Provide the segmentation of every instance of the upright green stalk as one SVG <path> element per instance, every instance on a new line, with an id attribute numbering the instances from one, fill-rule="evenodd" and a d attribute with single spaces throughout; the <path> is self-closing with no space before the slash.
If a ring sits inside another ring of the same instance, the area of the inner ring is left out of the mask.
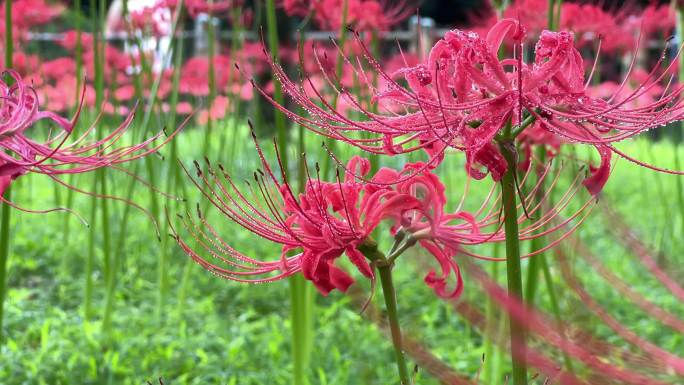
<path id="1" fill-rule="evenodd" d="M 275 0 L 266 0 L 266 11 L 268 35 L 269 53 L 277 58 L 279 57 L 279 40 L 277 26 L 277 22 Z M 286 123 L 284 115 L 276 110 L 274 118 L 277 134 L 278 144 L 281 150 L 281 156 L 284 167 L 287 168 L 288 162 L 288 157 L 287 144 L 288 140 Z M 283 95 L 281 85 L 277 78 L 274 77 L 274 100 L 279 103 L 283 104 Z"/>
<path id="2" fill-rule="evenodd" d="M 115 275 L 115 263 L 113 263 L 111 255 L 108 210 L 108 203 L 106 199 L 98 199 L 94 197 L 92 203 L 92 209 L 94 213 L 100 209 L 101 216 L 103 244 L 104 274 L 107 291 L 102 326 L 103 331 L 108 330 L 113 304 L 113 291 Z M 93 23 L 94 37 L 94 61 L 95 71 L 94 82 L 96 97 L 96 108 L 99 110 L 104 102 L 104 83 L 105 41 L 103 28 L 105 24 L 106 0 L 99 0 L 97 6 L 93 5 L 91 15 Z M 94 185 L 94 192 L 99 190 L 99 194 L 106 195 L 107 191 L 105 169 L 100 169 L 95 172 Z M 90 242 L 94 245 L 96 241 L 95 237 L 97 233 L 93 227 L 90 234 Z M 90 249 L 93 253 L 96 247 L 91 247 Z M 94 255 L 88 256 L 94 261 Z"/>
<path id="3" fill-rule="evenodd" d="M 348 0 L 343 0 L 342 17 L 339 33 L 339 41 L 338 45 L 342 51 L 346 45 L 347 33 L 348 7 Z M 344 58 L 342 56 L 342 52 L 337 52 L 335 72 L 337 78 L 341 79 L 344 62 Z M 332 160 L 330 156 L 325 156 L 323 160 L 323 168 L 324 172 L 330 174 L 332 170 L 331 165 Z M 336 146 L 336 141 L 331 138 L 326 138 L 326 145 L 333 153 Z M 337 94 L 335 94 L 332 104 L 333 109 L 337 108 L 338 99 L 339 99 Z M 341 88 L 341 85 L 337 86 Z"/>
<path id="4" fill-rule="evenodd" d="M 402 346 L 402 337 L 398 318 L 396 294 L 393 283 L 392 276 L 391 265 L 378 266 L 387 313 L 389 323 L 390 327 L 397 365 L 401 382 L 402 385 L 410 385 L 411 383 Z"/>
<path id="5" fill-rule="evenodd" d="M 207 103 L 207 107 L 209 112 L 204 143 L 203 146 L 203 154 L 207 156 L 211 143 L 211 139 L 214 129 L 214 123 L 211 114 L 211 110 L 217 93 L 216 88 L 215 60 L 216 52 L 216 36 L 214 24 L 215 17 L 211 14 L 208 14 L 207 34 L 208 40 L 208 79 L 209 93 Z M 210 0 L 208 4 L 213 5 L 213 0 Z"/>
<path id="6" fill-rule="evenodd" d="M 562 319 L 548 262 L 544 253 L 540 253 L 528 259 L 528 265 L 527 278 L 525 290 L 525 301 L 527 304 L 534 305 L 538 286 L 540 267 L 542 270 L 546 289 L 554 317 L 560 327 L 562 324 Z M 545 244 L 545 238 L 540 236 L 531 240 L 530 250 L 540 250 Z M 544 192 L 544 181 L 539 181 L 537 194 L 535 194 L 535 205 L 540 205 L 542 196 Z M 546 157 L 546 149 L 544 145 L 539 145 L 536 150 L 540 164 L 544 164 Z M 563 358 L 566 369 L 570 372 L 575 372 L 569 355 L 563 352 Z M 542 228 L 537 231 L 544 231 Z M 552 199 L 552 194 L 550 194 L 550 199 Z"/>
<path id="7" fill-rule="evenodd" d="M 544 258 L 544 253 L 533 257 L 529 258 L 528 263 L 527 280 L 525 290 L 525 301 L 530 304 L 534 304 L 535 300 L 536 290 L 538 286 L 539 269 L 540 265 L 540 260 Z M 536 156 L 539 160 L 540 164 L 544 164 L 546 157 L 546 149 L 544 145 L 538 145 L 536 149 Z M 544 192 L 544 181 L 538 181 L 538 190 L 534 197 L 535 201 L 535 205 L 541 204 L 541 199 Z M 537 237 L 530 242 L 532 251 L 542 248 L 544 244 L 543 237 Z M 536 173 L 541 177 L 541 172 Z M 543 231 L 543 229 L 539 229 L 539 231 Z"/>
<path id="8" fill-rule="evenodd" d="M 392 275 L 393 262 L 387 259 L 383 253 L 377 249 L 377 245 L 373 239 L 368 239 L 358 248 L 367 258 L 377 264 L 382 287 L 395 355 L 401 385 L 411 385 L 411 379 L 407 368 L 406 359 L 403 351 L 402 336 L 398 317 L 396 293 L 393 282 Z"/>
<path id="9" fill-rule="evenodd" d="M 563 0 L 557 0 L 556 7 L 556 11 L 554 23 L 554 29 L 558 27 L 560 23 L 560 21 L 562 6 Z"/>
<path id="10" fill-rule="evenodd" d="M 0 346 L 4 340 L 2 331 L 4 314 L 4 303 L 7 291 L 6 284 L 7 268 L 9 253 L 10 229 L 10 218 L 11 208 L 9 205 L 2 203 L 0 218 Z M 13 68 L 13 48 L 12 25 L 12 0 L 5 0 L 5 29 L 6 33 L 5 40 L 5 68 Z M 4 197 L 7 201 L 11 199 L 11 192 L 9 186 L 4 193 Z"/>
<path id="11" fill-rule="evenodd" d="M 104 258 L 106 290 L 105 305 L 102 323 L 102 330 L 107 332 L 110 327 L 115 294 L 116 278 L 118 265 L 116 257 L 117 253 L 112 254 L 110 239 L 108 199 L 100 199 L 102 224 L 103 246 L 103 258 Z M 107 192 L 107 180 L 105 172 L 102 172 L 95 176 L 99 180 L 100 190 L 103 195 Z"/>
<path id="12" fill-rule="evenodd" d="M 182 65 L 184 40 L 178 37 L 174 34 L 172 38 L 171 48 L 174 56 L 174 65 L 172 79 L 172 89 L 169 101 L 171 110 L 168 116 L 167 127 L 175 127 L 177 123 L 177 111 L 176 107 L 178 103 L 179 97 L 180 69 Z M 182 182 L 182 172 L 178 164 L 178 141 L 173 140 L 170 144 L 169 174 L 167 178 L 167 185 L 166 190 L 182 197 L 186 195 L 185 186 Z M 162 259 L 160 259 L 160 265 L 158 277 L 158 283 L 160 287 L 159 296 L 159 316 L 163 316 L 163 307 L 165 302 L 168 289 L 168 273 L 162 269 L 166 265 L 161 265 Z M 188 282 L 182 280 L 178 298 L 178 310 L 183 308 L 185 300 L 185 286 Z M 162 258 L 166 259 L 166 255 L 169 251 L 170 237 L 163 237 L 164 241 L 162 249 Z M 193 262 L 189 259 L 186 262 L 186 267 Z M 167 232 L 168 234 L 168 221 L 165 221 Z M 183 30 L 182 22 L 178 30 Z"/>
<path id="13" fill-rule="evenodd" d="M 81 0 L 74 0 L 74 8 L 77 13 L 75 18 L 74 25 L 76 32 L 75 60 L 76 64 L 75 77 L 76 75 L 76 88 L 74 97 L 76 101 L 79 101 L 81 96 L 82 80 L 82 66 L 83 68 L 82 53 L 83 48 L 81 41 Z M 63 227 L 64 231 L 64 239 L 66 243 L 70 240 L 70 225 L 71 215 L 65 215 Z M 63 276 L 67 277 L 70 258 L 64 255 L 61 259 L 61 272 Z M 71 207 L 72 205 L 75 193 L 73 189 L 68 189 L 66 197 L 65 207 Z M 69 184 L 73 184 L 74 180 L 76 179 L 76 175 L 72 174 L 68 176 Z M 77 127 L 74 126 L 72 136 L 77 137 L 76 133 Z"/>
<path id="14" fill-rule="evenodd" d="M 516 188 L 516 157 L 514 145 L 512 141 L 501 143 L 502 152 L 507 162 L 508 168 L 501 182 L 504 213 L 504 223 L 506 247 L 506 257 L 508 292 L 510 296 L 522 299 L 523 293 L 521 273 L 520 252 Z M 527 385 L 527 370 L 524 360 L 526 349 L 526 335 L 525 326 L 519 322 L 511 315 L 509 320 L 512 366 L 512 373 L 513 385 Z"/>
<path id="15" fill-rule="evenodd" d="M 293 369 L 292 384 L 297 385 L 308 385 L 307 372 L 309 357 L 312 328 L 311 310 L 313 306 L 313 297 L 308 294 L 309 288 L 301 275 L 295 275 L 289 279 L 290 283 L 291 309 L 292 339 Z M 268 39 L 270 54 L 278 58 L 279 54 L 276 8 L 274 0 L 266 0 L 266 12 L 268 35 Z M 289 159 L 288 146 L 288 135 L 285 118 L 282 113 L 276 111 L 274 116 L 278 143 L 283 169 L 287 172 Z M 283 104 L 283 97 L 281 85 L 274 76 L 274 101 Z"/>
<path id="16" fill-rule="evenodd" d="M 679 178 L 674 178 L 676 179 L 678 195 L 678 202 L 680 207 L 680 211 L 682 226 L 680 233 L 684 231 L 684 182 Z M 677 5 L 678 24 L 677 27 L 678 41 L 681 42 L 684 37 L 684 7 Z M 675 143 L 674 146 L 675 159 L 676 169 L 681 170 L 680 152 L 679 143 Z M 679 63 L 679 81 L 680 83 L 684 81 L 684 62 L 680 58 Z M 684 130 L 684 121 L 682 121 L 681 126 Z"/>
<path id="17" fill-rule="evenodd" d="M 95 247 L 94 237 L 91 236 L 88 246 L 88 256 L 86 260 L 85 271 L 85 283 L 83 303 L 84 303 L 84 318 L 86 321 L 90 321 L 93 315 L 92 300 L 93 302 L 93 291 L 94 285 L 93 278 Z M 92 209 L 90 217 L 90 223 L 91 229 L 95 228 L 97 224 L 97 211 Z"/>
<path id="18" fill-rule="evenodd" d="M 498 384 L 498 379 L 495 375 L 495 341 L 495 336 L 497 332 L 497 327 L 500 322 L 500 318 L 495 316 L 495 311 L 496 305 L 494 300 L 488 297 L 485 307 L 484 352 L 484 358 L 482 376 L 482 380 L 483 384 Z M 491 263 L 491 276 L 494 281 L 498 280 L 499 274 L 499 263 Z M 498 257 L 500 245 L 500 243 L 494 243 L 492 255 Z"/>

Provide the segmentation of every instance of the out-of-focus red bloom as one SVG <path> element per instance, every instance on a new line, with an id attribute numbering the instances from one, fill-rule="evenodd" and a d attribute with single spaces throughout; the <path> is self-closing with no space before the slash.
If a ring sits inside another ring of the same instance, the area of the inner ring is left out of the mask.
<path id="1" fill-rule="evenodd" d="M 57 2 L 48 2 L 45 0 L 12 0 L 12 26 L 13 40 L 20 41 L 24 39 L 27 32 L 34 27 L 47 24 L 52 20 L 60 15 L 64 11 L 65 7 L 61 4 Z M 0 12 L 0 19 L 5 20 L 5 3 L 3 0 Z M 5 37 L 5 24 L 1 22 L 0 29 L 0 36 Z"/>
<path id="2" fill-rule="evenodd" d="M 577 47 L 596 47 L 598 38 L 602 36 L 602 44 L 601 48 L 603 52 L 623 51 L 633 49 L 637 37 L 634 32 L 641 28 L 640 23 L 642 19 L 655 19 L 654 9 L 658 9 L 657 13 L 660 17 L 662 12 L 659 8 L 652 6 L 647 7 L 643 14 L 634 14 L 632 7 L 605 10 L 602 4 L 563 2 L 560 14 L 559 27 L 575 33 Z M 548 27 L 548 1 L 540 0 L 516 0 L 504 12 L 504 18 L 517 19 L 528 31 L 527 37 L 533 39 Z M 487 8 L 471 15 L 471 30 L 483 36 L 499 21 L 493 7 L 489 3 Z"/>
<path id="3" fill-rule="evenodd" d="M 38 71 L 40 67 L 40 59 L 37 55 L 31 54 L 27 54 L 21 51 L 18 51 L 13 53 L 13 60 L 14 70 L 24 77 L 31 77 L 31 80 L 39 84 L 42 80 L 34 76 Z"/>
<path id="4" fill-rule="evenodd" d="M 59 42 L 64 48 L 70 51 L 74 52 L 76 48 L 79 35 L 77 31 L 73 30 L 69 30 L 63 34 L 62 38 Z M 85 32 L 81 32 L 80 35 L 81 46 L 84 51 L 91 50 L 93 46 L 93 38 L 92 34 Z"/>
<path id="5" fill-rule="evenodd" d="M 530 37 L 537 36 L 545 29 L 547 28 L 548 18 L 548 6 L 549 2 L 544 0 L 515 0 L 504 12 L 504 18 L 519 20 L 520 24 L 524 25 L 528 32 Z M 491 27 L 496 24 L 492 24 L 488 26 Z M 492 20 L 497 22 L 500 20 Z M 482 31 L 486 33 L 488 31 Z M 489 21 L 492 22 L 491 18 Z"/>
<path id="6" fill-rule="evenodd" d="M 385 31 L 400 22 L 414 12 L 404 0 L 393 4 L 384 0 L 284 0 L 282 5 L 288 15 L 303 17 L 313 13 L 313 19 L 319 28 L 338 31 L 342 26 L 345 1 L 347 5 L 346 14 L 346 23 L 356 29 L 363 30 Z"/>
<path id="7" fill-rule="evenodd" d="M 215 15 L 227 13 L 236 7 L 240 7 L 245 2 L 242 0 L 215 0 L 211 1 L 207 0 L 183 0 L 183 6 L 188 10 L 188 14 L 193 18 L 202 13 Z M 156 7 L 170 8 L 174 12 L 181 1 L 178 0 L 158 0 Z"/>
<path id="8" fill-rule="evenodd" d="M 69 141 L 73 126 L 79 115 L 80 108 L 73 120 L 66 119 L 52 112 L 40 110 L 37 94 L 34 89 L 23 81 L 17 72 L 10 70 L 6 72 L 14 79 L 12 85 L 0 80 L 0 159 L 0 179 L 3 190 L 14 180 L 20 176 L 30 172 L 48 175 L 61 184 L 67 185 L 56 177 L 60 175 L 85 172 L 133 160 L 155 152 L 178 132 L 177 130 L 160 144 L 154 145 L 155 140 L 160 137 L 162 132 L 136 145 L 113 149 L 114 144 L 122 137 L 133 119 L 133 114 L 129 115 L 123 124 L 102 139 L 94 142 L 85 141 L 95 126 L 91 127 L 77 139 Z M 56 124 L 61 130 L 57 135 L 49 135 L 43 143 L 32 139 L 27 131 L 39 120 L 48 120 Z"/>
<path id="9" fill-rule="evenodd" d="M 207 124 L 209 120 L 216 120 L 221 119 L 225 117 L 229 107 L 230 99 L 224 96 L 220 95 L 213 100 L 212 106 L 208 110 L 204 110 L 200 111 L 197 118 L 197 122 L 202 125 Z"/>
<path id="10" fill-rule="evenodd" d="M 637 108 L 650 105 L 658 100 L 666 89 L 660 84 L 656 84 L 640 93 L 638 97 L 632 99 L 628 97 L 638 91 L 638 88 L 648 81 L 651 75 L 647 72 L 641 69 L 635 69 L 623 83 L 619 83 L 612 81 L 604 81 L 596 85 L 588 87 L 587 91 L 593 96 L 607 100 L 612 99 L 617 101 L 629 98 L 628 106 L 633 108 Z"/>
<path id="11" fill-rule="evenodd" d="M 664 40 L 673 34 L 676 24 L 676 12 L 672 6 L 665 4 L 661 5 L 655 4 L 649 4 L 641 13 L 632 16 L 629 26 L 634 29 L 639 30 L 645 38 L 651 38 L 659 40 Z"/>
<path id="12" fill-rule="evenodd" d="M 282 6 L 287 14 L 287 15 L 292 16 L 306 17 L 310 13 L 314 10 L 314 1 L 308 0 L 283 0 Z"/>
<path id="13" fill-rule="evenodd" d="M 629 27 L 629 23 L 626 22 L 628 16 L 626 11 L 608 12 L 604 10 L 601 6 L 593 4 L 584 4 L 563 2 L 560 21 L 560 28 L 574 32 L 576 37 L 576 43 L 578 48 L 585 46 L 596 47 L 598 37 L 602 38 L 601 50 L 605 52 L 613 52 L 617 50 L 632 50 L 635 46 L 635 41 L 636 37 L 633 33 L 634 29 Z"/>
<path id="14" fill-rule="evenodd" d="M 526 32 L 514 19 L 504 19 L 491 28 L 486 36 L 459 30 L 450 31 L 434 45 L 426 62 L 402 71 L 407 87 L 392 79 L 373 58 L 369 59 L 371 65 L 387 83 L 387 88 L 375 93 L 374 99 L 394 103 L 402 113 L 378 114 L 365 109 L 360 101 L 345 89 L 337 90 L 340 98 L 345 98 L 365 120 L 351 119 L 333 110 L 320 94 L 311 94 L 287 77 L 283 70 L 273 63 L 273 68 L 289 96 L 311 114 L 310 118 L 287 112 L 296 122 L 316 132 L 357 146 L 369 152 L 392 155 L 424 149 L 431 158 L 425 167 L 440 164 L 447 147 L 465 152 L 467 172 L 474 178 L 481 179 L 488 173 L 497 181 L 508 168 L 497 138 L 509 125 L 516 127 L 527 121 L 536 120 L 543 128 L 563 140 L 588 144 L 596 147 L 601 156 L 601 164 L 586 181 L 587 188 L 593 193 L 600 191 L 610 169 L 611 154 L 615 153 L 630 160 L 636 161 L 613 146 L 615 142 L 633 137 L 644 131 L 682 118 L 682 86 L 670 87 L 670 92 L 649 104 L 634 108 L 629 104 L 659 85 L 671 69 L 671 65 L 661 70 L 660 62 L 632 93 L 619 100 L 594 97 L 587 89 L 584 73 L 586 66 L 574 44 L 572 32 L 542 32 L 535 46 L 535 56 L 532 63 L 526 63 L 518 56 L 501 59 L 497 57 L 500 46 L 507 38 L 519 51 Z M 362 66 L 351 65 L 360 78 L 373 78 Z M 376 135 L 368 139 L 368 133 Z"/>
<path id="15" fill-rule="evenodd" d="M 48 61 L 47 61 L 42 64 L 40 68 L 41 75 L 51 80 L 58 80 L 66 76 L 74 74 L 76 71 L 76 62 L 71 58 L 63 57 Z"/>
<path id="16" fill-rule="evenodd" d="M 171 18 L 171 12 L 165 8 L 157 6 L 147 6 L 130 11 L 130 27 L 149 35 L 157 37 L 165 36 L 171 33 L 170 27 L 172 23 Z M 129 27 L 124 25 L 117 26 L 117 28 L 126 31 L 127 31 Z"/>
<path id="17" fill-rule="evenodd" d="M 240 77 L 233 63 L 240 62 L 240 68 L 254 76 L 259 76 L 266 68 L 266 62 L 260 65 L 252 60 L 246 50 L 234 53 L 235 58 L 245 58 L 244 62 L 227 55 L 215 55 L 213 61 L 215 86 L 217 91 L 223 91 L 227 89 L 229 85 L 240 85 L 248 83 L 245 79 Z M 182 93 L 194 96 L 209 96 L 210 79 L 209 77 L 210 69 L 210 65 L 209 58 L 205 56 L 199 56 L 188 59 L 184 64 L 181 70 L 180 91 Z M 241 90 L 238 94 L 242 94 Z"/>

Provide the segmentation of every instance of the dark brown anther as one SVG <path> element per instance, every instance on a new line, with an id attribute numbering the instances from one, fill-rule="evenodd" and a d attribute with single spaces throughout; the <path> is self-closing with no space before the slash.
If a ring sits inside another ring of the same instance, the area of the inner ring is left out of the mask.
<path id="1" fill-rule="evenodd" d="M 196 209 L 197 215 L 200 220 L 203 219 L 202 211 L 201 211 L 199 203 L 196 204 Z"/>

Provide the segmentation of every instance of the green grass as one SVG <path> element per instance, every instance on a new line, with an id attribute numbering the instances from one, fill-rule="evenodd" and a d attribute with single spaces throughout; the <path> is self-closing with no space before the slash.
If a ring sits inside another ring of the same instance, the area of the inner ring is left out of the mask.
<path id="1" fill-rule="evenodd" d="M 106 291 L 101 248 L 95 258 L 94 322 L 83 321 L 84 274 L 89 232 L 93 231 L 100 243 L 103 235 L 72 220 L 69 239 L 63 239 L 64 214 L 34 215 L 14 212 L 4 335 L 8 338 L 0 350 L 0 384 L 142 384 L 162 376 L 167 384 L 289 384 L 292 371 L 288 283 L 284 281 L 262 285 L 246 285 L 219 279 L 193 264 L 190 268 L 187 287 L 182 288 L 183 274 L 189 260 L 173 245 L 167 259 L 169 295 L 166 314 L 157 317 L 157 266 L 160 247 L 149 220 L 134 210 L 125 233 L 126 241 L 115 260 L 119 263 L 111 330 L 104 334 L 100 328 Z M 309 380 L 314 384 L 397 384 L 392 347 L 380 330 L 363 318 L 345 295 L 336 292 L 327 297 L 317 296 L 316 323 Z M 482 337 L 421 281 L 426 271 L 413 262 L 419 257 L 414 250 L 401 257 L 395 271 L 400 317 L 403 330 L 429 347 L 437 357 L 462 374 L 474 377 L 485 349 Z M 657 174 L 620 161 L 602 199 L 611 202 L 642 235 L 642 239 L 673 259 L 670 265 L 680 265 L 684 246 L 675 234 L 681 234 L 674 177 Z M 622 245 L 608 233 L 597 209 L 578 234 L 606 264 L 643 295 L 683 318 L 684 309 L 643 269 Z M 611 313 L 654 343 L 673 352 L 684 351 L 683 338 L 637 310 L 582 262 L 577 263 L 580 279 Z M 550 253 L 548 258 L 558 284 L 561 310 L 576 324 L 620 346 L 628 346 L 590 314 L 583 310 L 561 281 L 556 262 Z M 19 179 L 14 188 L 16 203 L 32 208 L 54 207 L 54 190 L 47 178 L 28 176 Z M 236 175 L 248 179 L 257 161 L 244 126 L 230 137 L 238 143 L 235 163 L 225 165 Z M 226 224 L 226 235 L 240 251 L 256 257 L 275 258 L 279 249 L 244 232 L 235 232 Z M 189 164 L 192 159 L 201 159 L 202 130 L 191 127 L 178 137 L 179 157 Z M 456 205 L 464 179 L 461 156 L 455 154 L 441 170 L 452 185 L 452 205 Z M 673 146 L 661 142 L 652 146 L 661 167 L 673 165 Z M 465 297 L 484 309 L 483 293 L 467 275 Z M 107 172 L 112 192 L 123 196 L 127 178 L 119 173 Z M 113 201 L 110 220 L 116 240 L 123 205 Z M 643 160 L 648 156 L 643 141 L 622 146 Z M 231 154 L 220 153 L 220 144 L 212 141 L 209 159 L 227 162 Z M 88 217 L 89 198 L 76 195 L 73 208 Z M 169 160 L 155 159 L 162 173 L 157 180 L 165 181 L 170 175 Z M 420 368 L 417 383 L 431 385 L 439 382 Z M 134 195 L 135 201 L 148 207 L 146 188 L 141 186 Z M 537 297 L 542 309 L 550 309 L 545 290 L 540 286 Z M 472 182 L 474 198 L 489 186 L 489 182 Z M 215 132 L 233 127 L 228 120 L 215 124 Z M 222 223 L 226 220 L 214 212 L 208 214 L 212 223 Z M 78 186 L 89 186 L 90 176 L 78 177 Z M 193 188 L 188 200 L 192 209 L 198 197 Z M 370 284 L 354 273 L 366 293 Z M 318 150 L 313 146 L 309 158 L 314 161 Z M 391 158 L 389 162 L 399 164 L 402 158 Z M 491 384 L 503 384 L 502 377 Z M 383 299 L 376 294 L 377 305 Z"/>

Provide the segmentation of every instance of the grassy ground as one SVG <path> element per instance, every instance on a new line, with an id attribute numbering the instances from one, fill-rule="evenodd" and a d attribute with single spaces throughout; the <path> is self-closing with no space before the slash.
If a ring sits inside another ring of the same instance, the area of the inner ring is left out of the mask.
<path id="1" fill-rule="evenodd" d="M 85 266 L 89 231 L 101 232 L 101 225 L 88 229 L 62 214 L 32 215 L 15 212 L 13 219 L 8 301 L 3 334 L 8 337 L 0 350 L 0 384 L 141 384 L 163 376 L 166 384 L 288 384 L 291 367 L 290 350 L 289 292 L 285 281 L 266 285 L 246 285 L 219 280 L 192 263 L 170 242 L 159 244 L 149 220 L 135 211 L 124 233 L 124 247 L 115 250 L 119 269 L 114 316 L 110 331 L 100 330 L 105 294 L 100 250 L 95 268 L 94 321 L 83 320 Z M 396 377 L 391 345 L 374 325 L 363 319 L 347 297 L 337 291 L 326 298 L 318 295 L 315 312 L 316 328 L 310 374 L 312 384 L 394 384 Z M 463 375 L 476 376 L 484 349 L 482 336 L 453 311 L 451 305 L 437 299 L 421 280 L 426 271 L 414 262 L 420 257 L 412 252 L 403 257 L 396 269 L 400 312 L 404 330 L 432 349 L 435 355 Z M 623 161 L 619 163 L 602 199 L 618 208 L 647 244 L 661 252 L 669 266 L 682 265 L 682 219 L 677 201 L 676 177 L 659 175 Z M 636 290 L 680 317 L 684 317 L 682 306 L 646 273 L 620 241 L 610 235 L 598 209 L 579 231 L 581 237 L 612 271 L 619 275 Z M 672 352 L 684 352 L 682 337 L 638 310 L 578 258 L 574 258 L 582 282 L 621 322 L 636 329 L 641 336 Z M 589 330 L 620 346 L 628 345 L 580 305 L 560 279 L 555 261 L 551 259 L 564 318 L 585 330 Z M 235 157 L 218 141 L 213 143 L 209 158 L 232 164 L 227 168 L 247 177 L 254 166 L 255 153 L 245 131 L 229 135 L 236 143 Z M 46 178 L 25 177 L 16 184 L 16 202 L 33 209 L 55 206 L 55 190 Z M 623 146 L 642 160 L 654 156 L 658 165 L 673 167 L 673 146 L 635 142 Z M 240 231 L 229 237 L 246 255 L 273 256 L 278 250 Z M 181 157 L 187 162 L 200 157 L 202 138 L 200 129 L 189 129 L 178 138 Z M 158 262 L 161 253 L 168 255 L 168 301 L 159 307 Z M 484 309 L 486 299 L 473 280 L 466 276 L 465 297 Z M 461 187 L 464 175 L 459 159 L 444 167 L 449 183 Z M 90 199 L 77 195 L 73 207 L 83 214 L 89 214 Z M 125 177 L 110 176 L 116 195 L 124 195 Z M 118 229 L 123 205 L 113 203 L 112 229 Z M 438 381 L 419 368 L 418 384 L 435 385 Z M 133 199 L 146 206 L 147 190 L 140 186 Z M 549 309 L 544 290 L 539 288 L 541 307 Z M 78 186 L 87 187 L 92 183 L 90 177 L 81 177 Z M 223 122 L 217 129 L 230 129 L 230 122 Z M 225 220 L 214 214 L 211 218 L 215 223 Z M 188 199 L 194 206 L 197 196 L 189 194 Z M 170 178 L 166 170 L 157 180 Z M 369 284 L 359 279 L 367 293 Z M 504 384 L 503 377 L 490 383 Z M 67 190 L 61 190 L 60 199 L 64 199 Z M 70 231 L 65 232 L 65 221 L 69 222 Z"/>

